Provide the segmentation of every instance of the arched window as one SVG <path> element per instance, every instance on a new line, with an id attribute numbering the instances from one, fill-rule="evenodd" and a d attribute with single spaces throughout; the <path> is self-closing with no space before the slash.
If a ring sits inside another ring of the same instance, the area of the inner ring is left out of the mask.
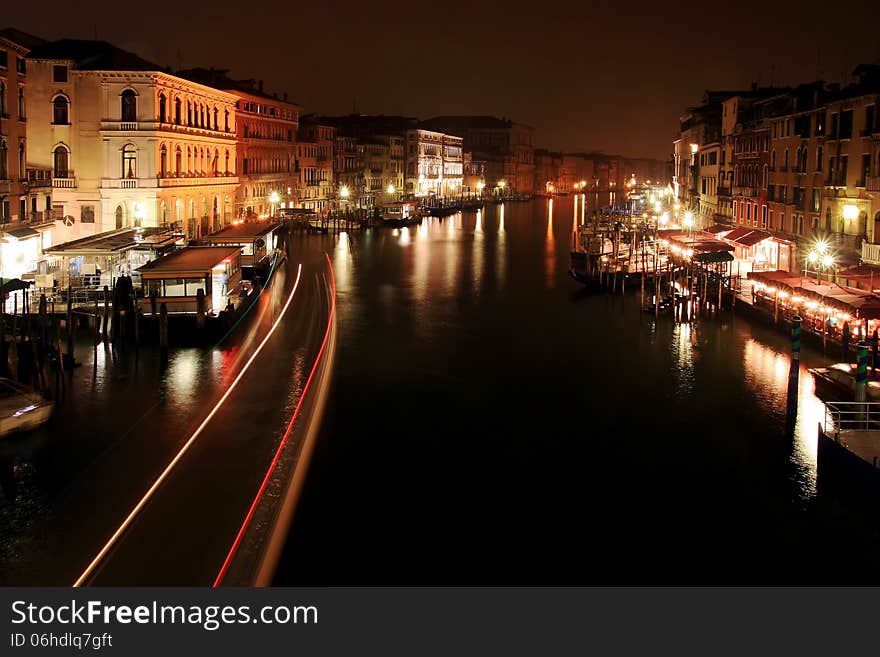
<path id="1" fill-rule="evenodd" d="M 218 176 L 219 156 L 219 151 L 215 149 L 215 150 L 211 166 L 211 176 Z"/>
<path id="2" fill-rule="evenodd" d="M 224 130 L 228 133 L 230 129 L 229 126 L 229 111 L 225 109 L 224 114 Z"/>
<path id="3" fill-rule="evenodd" d="M 230 164 L 230 155 L 228 149 L 225 153 L 225 173 L 227 176 L 230 175 L 229 162 Z"/>
<path id="4" fill-rule="evenodd" d="M 0 140 L 0 180 L 4 180 L 8 178 L 8 148 L 6 140 Z"/>
<path id="5" fill-rule="evenodd" d="M 192 110 L 192 105 L 191 101 L 187 101 L 187 126 L 191 126 L 193 125 Z"/>
<path id="6" fill-rule="evenodd" d="M 25 147 L 25 143 L 24 139 L 20 139 L 19 143 L 18 156 L 18 164 L 19 180 L 25 180 L 26 178 Z M 36 197 L 34 197 L 34 204 L 36 201 Z"/>
<path id="7" fill-rule="evenodd" d="M 18 114 L 20 118 L 25 118 L 25 103 L 24 88 L 20 86 L 18 94 Z"/>
<path id="8" fill-rule="evenodd" d="M 787 172 L 789 165 L 789 150 L 785 149 L 784 153 L 783 170 Z"/>
<path id="9" fill-rule="evenodd" d="M 164 93 L 159 93 L 159 123 L 167 123 L 167 116 L 166 97 Z"/>
<path id="10" fill-rule="evenodd" d="M 216 106 L 213 109 L 213 128 L 216 132 L 218 129 L 218 119 L 219 111 Z"/>
<path id="11" fill-rule="evenodd" d="M 56 178 L 68 178 L 69 174 L 69 151 L 64 146 L 60 145 L 54 149 L 53 156 L 53 176 Z"/>
<path id="12" fill-rule="evenodd" d="M 174 103 L 175 103 L 174 112 L 175 112 L 174 121 L 176 125 L 181 125 L 182 119 L 182 103 L 179 97 L 176 97 Z"/>
<path id="13" fill-rule="evenodd" d="M 137 121 L 137 98 L 135 92 L 130 89 L 125 89 L 121 95 L 121 122 L 133 122 Z"/>
<path id="14" fill-rule="evenodd" d="M 182 173 L 182 152 L 180 146 L 177 146 L 175 150 L 175 175 L 179 177 Z"/>
<path id="15" fill-rule="evenodd" d="M 122 178 L 133 178 L 137 177 L 137 156 L 135 146 L 131 144 L 127 144 L 123 149 L 122 154 Z"/>
<path id="16" fill-rule="evenodd" d="M 772 170 L 776 170 L 776 150 L 774 149 L 771 153 L 771 163 L 770 165 Z"/>
<path id="17" fill-rule="evenodd" d="M 168 154 L 166 145 L 162 144 L 160 148 L 160 177 L 165 178 L 167 175 L 167 158 Z"/>
<path id="18" fill-rule="evenodd" d="M 4 80 L 0 80 L 0 114 L 6 114 L 7 110 L 6 93 L 7 88 Z"/>
<path id="19" fill-rule="evenodd" d="M 206 126 L 205 107 L 200 102 L 199 107 L 199 126 L 204 128 Z"/>
<path id="20" fill-rule="evenodd" d="M 187 150 L 187 159 L 186 166 L 187 172 L 190 176 L 193 172 L 193 164 L 192 149 L 188 145 Z"/>
<path id="21" fill-rule="evenodd" d="M 765 164 L 763 168 L 762 187 L 766 189 L 768 187 L 769 179 L 768 166 Z"/>
<path id="22" fill-rule="evenodd" d="M 69 101 L 64 95 L 57 95 L 53 101 L 53 119 L 52 123 L 56 125 L 65 125 L 69 124 Z"/>

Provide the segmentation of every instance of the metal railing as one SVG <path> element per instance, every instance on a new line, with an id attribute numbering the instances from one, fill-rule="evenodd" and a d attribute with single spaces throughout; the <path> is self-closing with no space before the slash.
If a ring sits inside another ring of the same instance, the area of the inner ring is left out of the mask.
<path id="1" fill-rule="evenodd" d="M 825 412 L 823 422 L 823 430 L 826 435 L 833 436 L 837 441 L 841 430 L 852 430 L 861 431 L 880 430 L 880 402 L 861 402 L 838 401 L 834 402 L 825 402 Z"/>

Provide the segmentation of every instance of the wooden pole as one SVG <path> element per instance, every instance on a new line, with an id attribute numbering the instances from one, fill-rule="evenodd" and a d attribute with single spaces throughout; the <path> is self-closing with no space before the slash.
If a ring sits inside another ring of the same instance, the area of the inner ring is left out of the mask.
<path id="1" fill-rule="evenodd" d="M 109 287 L 104 284 L 103 291 L 103 300 L 104 304 L 103 321 L 103 333 L 105 341 L 107 341 L 109 336 L 109 318 L 110 302 Z"/>
<path id="2" fill-rule="evenodd" d="M 168 319 L 167 308 L 165 302 L 160 303 L 159 320 L 159 335 L 160 351 L 163 357 L 167 357 L 168 347 Z"/>

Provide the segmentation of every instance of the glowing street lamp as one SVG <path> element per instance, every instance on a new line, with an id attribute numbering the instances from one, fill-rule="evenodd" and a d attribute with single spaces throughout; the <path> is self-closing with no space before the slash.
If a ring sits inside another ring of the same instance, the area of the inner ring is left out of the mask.
<path id="1" fill-rule="evenodd" d="M 857 205 L 851 204 L 847 204 L 843 206 L 843 210 L 842 212 L 844 219 L 849 220 L 853 220 L 857 218 L 859 214 L 859 209 Z"/>
<path id="2" fill-rule="evenodd" d="M 346 186 L 342 186 L 339 193 L 340 197 L 346 199 L 349 197 L 350 192 L 348 187 Z"/>
<path id="3" fill-rule="evenodd" d="M 275 216 L 275 209 L 276 205 L 280 202 L 280 194 L 276 191 L 272 191 L 269 196 L 269 200 L 271 205 L 271 216 Z"/>
<path id="4" fill-rule="evenodd" d="M 695 224 L 695 214 L 689 210 L 685 212 L 682 223 L 689 231 L 693 228 Z"/>
<path id="5" fill-rule="evenodd" d="M 396 191 L 395 187 L 391 182 L 387 187 L 387 192 L 389 195 L 393 195 Z"/>
<path id="6" fill-rule="evenodd" d="M 807 255 L 806 259 L 808 264 L 815 266 L 816 270 L 816 283 L 820 284 L 820 271 L 831 269 L 835 263 L 835 257 L 829 252 L 827 242 L 820 240 L 815 243 L 813 248 Z"/>

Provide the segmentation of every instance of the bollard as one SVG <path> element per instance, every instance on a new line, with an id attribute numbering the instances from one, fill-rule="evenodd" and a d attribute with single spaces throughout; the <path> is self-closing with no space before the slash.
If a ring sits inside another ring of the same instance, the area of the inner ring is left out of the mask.
<path id="1" fill-rule="evenodd" d="M 866 402 L 867 381 L 868 344 L 863 340 L 859 342 L 857 346 L 858 352 L 858 361 L 856 373 L 856 394 L 855 398 L 857 402 Z"/>

